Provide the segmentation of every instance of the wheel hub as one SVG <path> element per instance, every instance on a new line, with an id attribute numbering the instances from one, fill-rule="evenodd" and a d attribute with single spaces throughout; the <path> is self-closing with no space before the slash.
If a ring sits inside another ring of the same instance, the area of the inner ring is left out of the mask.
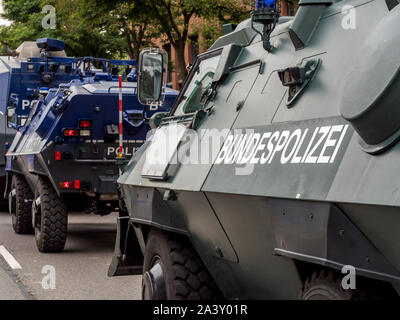
<path id="1" fill-rule="evenodd" d="M 164 274 L 162 266 L 160 262 L 156 262 L 150 270 L 144 273 L 143 280 L 143 289 L 142 294 L 144 300 L 166 300 L 167 298 L 165 282 Z"/>

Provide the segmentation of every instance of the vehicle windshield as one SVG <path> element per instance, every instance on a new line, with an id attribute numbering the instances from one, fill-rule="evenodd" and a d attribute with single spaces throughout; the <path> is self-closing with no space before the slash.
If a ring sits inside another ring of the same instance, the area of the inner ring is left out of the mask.
<path id="1" fill-rule="evenodd" d="M 195 112 L 203 108 L 205 106 L 200 101 L 203 93 L 211 87 L 214 75 L 220 59 L 220 55 L 206 59 L 202 60 L 194 72 L 192 72 L 190 82 L 175 111 L 174 115 L 177 116 Z"/>
<path id="2" fill-rule="evenodd" d="M 25 123 L 21 124 L 22 126 L 27 127 L 30 123 L 38 108 L 38 105 L 42 103 L 42 102 L 35 100 L 37 101 L 32 102 L 30 107 L 30 111 L 27 118 L 26 119 Z"/>

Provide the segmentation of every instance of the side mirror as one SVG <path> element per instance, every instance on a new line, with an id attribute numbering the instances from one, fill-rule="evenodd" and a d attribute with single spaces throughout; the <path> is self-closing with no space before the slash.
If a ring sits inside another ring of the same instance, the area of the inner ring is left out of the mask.
<path id="1" fill-rule="evenodd" d="M 164 50 L 156 48 L 142 50 L 139 58 L 138 87 L 138 101 L 144 105 L 158 104 L 162 98 L 163 87 L 166 83 L 166 79 L 168 60 L 168 55 Z"/>
<path id="2" fill-rule="evenodd" d="M 7 127 L 10 128 L 16 128 L 17 124 L 16 123 L 16 107 L 14 106 L 12 107 L 8 107 L 7 110 Z"/>

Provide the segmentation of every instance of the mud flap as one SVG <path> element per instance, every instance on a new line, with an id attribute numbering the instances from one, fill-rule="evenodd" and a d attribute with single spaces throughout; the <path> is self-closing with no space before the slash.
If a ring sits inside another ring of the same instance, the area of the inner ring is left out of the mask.
<path id="1" fill-rule="evenodd" d="M 3 198 L 6 199 L 8 199 L 9 193 L 10 188 L 11 190 L 11 176 L 9 172 L 6 172 L 5 175 L 5 181 L 4 186 L 1 180 L 2 180 L 3 177 L 0 177 L 0 189 L 1 187 L 3 191 L 4 190 Z M 0 170 L 6 170 L 1 167 L 3 166 L 0 166 Z"/>
<path id="2" fill-rule="evenodd" d="M 117 221 L 117 231 L 114 254 L 111 264 L 108 271 L 108 277 L 128 275 L 141 275 L 143 267 L 143 255 L 137 238 L 133 226 L 130 221 L 129 216 L 125 216 L 123 217 L 119 217 Z"/>
<path id="3" fill-rule="evenodd" d="M 10 211 L 11 206 L 10 208 L 9 194 L 11 190 L 11 175 L 7 172 L 5 172 L 5 176 L 0 176 L 0 189 L 5 191 L 4 192 L 2 199 L 0 196 L 0 209 L 3 211 Z M 0 165 L 0 170 L 4 170 L 4 167 Z"/>

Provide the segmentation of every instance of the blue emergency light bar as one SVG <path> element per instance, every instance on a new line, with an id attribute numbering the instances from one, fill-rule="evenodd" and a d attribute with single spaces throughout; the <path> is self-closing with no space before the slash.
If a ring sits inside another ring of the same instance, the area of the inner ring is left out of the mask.
<path id="1" fill-rule="evenodd" d="M 280 15 L 281 4 L 281 0 L 252 0 L 252 16 L 251 21 L 253 30 L 261 35 L 263 41 L 263 45 L 264 49 L 271 53 L 273 47 L 270 42 L 270 36 L 275 27 L 278 22 Z M 263 29 L 262 32 L 255 28 L 253 24 L 255 22 L 263 25 Z"/>
<path id="2" fill-rule="evenodd" d="M 277 0 L 253 0 L 253 10 L 258 11 L 258 10 L 269 9 L 276 9 L 277 7 Z"/>

